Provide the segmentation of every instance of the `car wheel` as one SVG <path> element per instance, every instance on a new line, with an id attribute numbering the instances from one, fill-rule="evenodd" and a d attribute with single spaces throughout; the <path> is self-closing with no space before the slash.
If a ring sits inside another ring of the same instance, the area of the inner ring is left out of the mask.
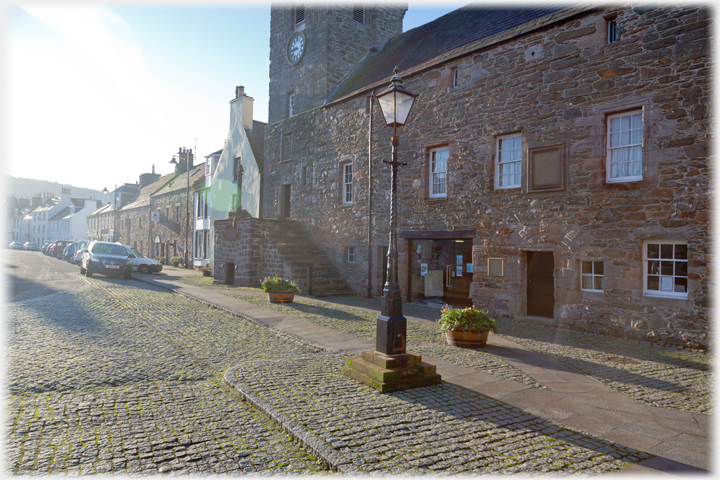
<path id="1" fill-rule="evenodd" d="M 87 278 L 91 278 L 92 277 L 92 273 L 88 270 L 90 269 L 86 269 L 85 271 L 85 275 Z"/>
<path id="2" fill-rule="evenodd" d="M 144 274 L 148 274 L 149 272 L 149 267 L 146 265 L 140 265 L 138 268 L 138 273 Z"/>
<path id="3" fill-rule="evenodd" d="M 62 257 L 62 253 L 58 253 L 56 256 L 57 259 L 61 259 Z"/>
<path id="4" fill-rule="evenodd" d="M 81 266 L 80 269 L 80 273 L 81 275 L 85 275 L 86 271 L 86 269 Z"/>

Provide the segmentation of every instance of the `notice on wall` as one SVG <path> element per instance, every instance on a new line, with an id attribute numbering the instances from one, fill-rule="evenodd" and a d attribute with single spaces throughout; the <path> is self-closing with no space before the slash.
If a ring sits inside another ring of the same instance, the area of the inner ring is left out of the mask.
<path id="1" fill-rule="evenodd" d="M 457 265 L 456 268 L 456 276 L 462 276 L 463 274 L 463 266 L 461 265 Z"/>
<path id="2" fill-rule="evenodd" d="M 473 264 L 472 263 L 468 263 L 466 266 L 466 272 L 468 273 L 472 273 L 474 272 L 473 268 Z"/>
<path id="3" fill-rule="evenodd" d="M 462 265 L 463 263 L 463 255 L 457 255 L 456 258 L 456 265 Z"/>
<path id="4" fill-rule="evenodd" d="M 661 277 L 661 291 L 667 291 L 672 292 L 673 290 L 673 281 L 672 277 Z"/>
<path id="5" fill-rule="evenodd" d="M 423 276 L 427 276 L 428 274 L 428 265 L 427 263 L 424 263 L 420 264 L 420 275 Z"/>

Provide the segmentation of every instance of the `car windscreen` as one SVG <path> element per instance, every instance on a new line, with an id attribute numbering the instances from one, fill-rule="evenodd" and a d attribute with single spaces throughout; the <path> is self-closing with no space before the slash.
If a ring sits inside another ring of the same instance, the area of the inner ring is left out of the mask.
<path id="1" fill-rule="evenodd" d="M 139 252 L 139 251 L 134 248 L 130 248 L 131 252 L 138 258 L 147 258 Z"/>
<path id="2" fill-rule="evenodd" d="M 127 256 L 128 254 L 124 247 L 117 245 L 96 244 L 93 249 L 91 253 L 98 254 L 106 254 L 122 256 Z"/>

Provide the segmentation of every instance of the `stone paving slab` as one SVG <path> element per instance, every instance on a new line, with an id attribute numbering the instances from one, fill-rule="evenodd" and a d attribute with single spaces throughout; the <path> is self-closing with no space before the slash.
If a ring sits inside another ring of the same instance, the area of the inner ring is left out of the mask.
<path id="1" fill-rule="evenodd" d="M 651 455 L 562 426 L 471 390 L 448 383 L 389 394 L 382 394 L 349 380 L 341 374 L 341 368 L 351 355 L 324 353 L 273 361 L 261 361 L 241 364 L 226 371 L 225 381 L 254 404 L 274 418 L 299 441 L 306 442 L 311 449 L 339 472 L 351 474 L 493 473 L 604 473 L 622 468 L 629 464 L 651 458 Z"/>

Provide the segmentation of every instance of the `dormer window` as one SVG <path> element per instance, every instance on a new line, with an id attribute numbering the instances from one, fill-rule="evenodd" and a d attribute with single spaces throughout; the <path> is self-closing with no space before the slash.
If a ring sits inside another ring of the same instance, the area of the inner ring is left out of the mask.
<path id="1" fill-rule="evenodd" d="M 365 24 L 365 12 L 364 5 L 362 4 L 353 4 L 353 20 L 361 24 Z"/>

